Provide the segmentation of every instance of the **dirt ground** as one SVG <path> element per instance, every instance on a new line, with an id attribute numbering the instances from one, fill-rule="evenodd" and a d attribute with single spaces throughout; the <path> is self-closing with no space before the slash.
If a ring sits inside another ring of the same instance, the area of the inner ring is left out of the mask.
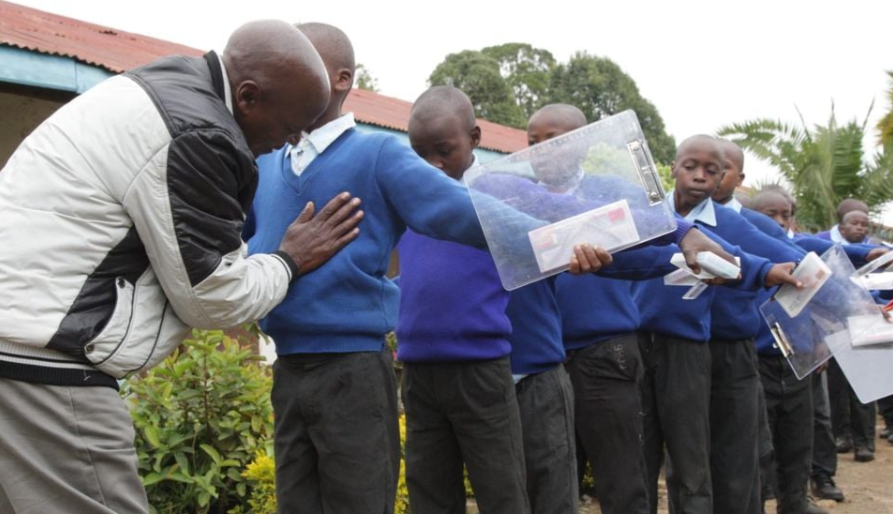
<path id="1" fill-rule="evenodd" d="M 893 446 L 885 440 L 876 439 L 876 459 L 868 463 L 856 463 L 852 453 L 838 455 L 838 469 L 836 483 L 844 492 L 846 499 L 841 503 L 828 500 L 818 501 L 817 504 L 833 514 L 893 514 Z M 589 502 L 583 501 L 579 514 L 602 514 L 595 499 Z M 659 510 L 659 514 L 668 514 L 665 487 L 661 483 Z M 766 504 L 766 513 L 772 514 L 776 512 L 774 502 Z M 469 502 L 468 513 L 473 514 L 479 513 L 473 502 Z M 879 418 L 878 423 L 879 430 L 885 425 Z"/>
<path id="2" fill-rule="evenodd" d="M 845 501 L 840 503 L 830 500 L 816 501 L 817 504 L 832 514 L 893 514 L 893 445 L 882 439 L 876 439 L 876 459 L 868 463 L 860 463 L 855 461 L 852 454 L 838 454 L 838 470 L 835 481 L 845 494 Z M 581 506 L 580 514 L 601 514 L 596 501 Z M 659 514 L 668 514 L 665 487 L 661 483 Z M 766 514 L 772 514 L 776 512 L 774 501 L 766 504 Z M 883 428 L 884 422 L 878 419 L 878 430 Z"/>

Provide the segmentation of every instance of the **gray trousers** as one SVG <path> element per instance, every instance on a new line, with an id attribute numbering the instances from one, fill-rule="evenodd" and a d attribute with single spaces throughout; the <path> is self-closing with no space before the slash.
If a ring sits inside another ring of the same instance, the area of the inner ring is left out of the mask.
<path id="1" fill-rule="evenodd" d="M 559 364 L 549 371 L 528 376 L 515 386 L 520 409 L 525 461 L 527 473 L 527 489 L 533 514 L 572 514 L 578 511 L 579 495 L 577 478 L 573 407 L 573 394 L 569 377 L 563 366 Z"/>
<path id="2" fill-rule="evenodd" d="M 0 513 L 38 514 L 115 514 L 148 513 L 147 495 L 138 476 L 132 421 L 120 397 L 114 389 L 106 387 L 76 387 L 43 385 L 0 378 Z"/>

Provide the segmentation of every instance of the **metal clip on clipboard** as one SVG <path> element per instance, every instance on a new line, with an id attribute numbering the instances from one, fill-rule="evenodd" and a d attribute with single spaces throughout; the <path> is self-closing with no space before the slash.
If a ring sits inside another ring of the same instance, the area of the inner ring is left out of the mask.
<path id="1" fill-rule="evenodd" d="M 893 344 L 868 344 L 864 346 L 853 346 L 865 335 L 852 323 L 865 317 L 876 317 L 879 323 L 885 323 L 877 305 L 873 303 L 869 292 L 851 278 L 856 276 L 856 271 L 840 247 L 836 245 L 824 253 L 820 259 L 832 274 L 807 301 L 800 301 L 797 309 L 785 308 L 777 295 L 760 306 L 760 310 L 778 347 L 798 378 L 802 379 L 833 355 L 860 401 L 866 403 L 893 394 Z"/>
<path id="2" fill-rule="evenodd" d="M 652 159 L 647 143 L 644 139 L 640 139 L 628 143 L 627 146 L 638 174 L 650 203 L 653 205 L 661 203 L 664 199 L 666 195 L 656 167 Z"/>
<path id="3" fill-rule="evenodd" d="M 781 326 L 778 322 L 774 322 L 770 327 L 770 331 L 776 343 L 774 346 L 780 350 L 785 358 L 789 359 L 794 355 L 794 351 Z"/>

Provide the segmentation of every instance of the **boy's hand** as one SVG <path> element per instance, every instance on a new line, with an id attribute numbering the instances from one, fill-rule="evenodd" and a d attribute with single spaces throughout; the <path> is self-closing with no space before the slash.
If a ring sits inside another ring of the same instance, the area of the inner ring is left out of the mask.
<path id="1" fill-rule="evenodd" d="M 320 212 L 314 217 L 315 208 L 313 202 L 308 202 L 304 209 L 295 221 L 288 227 L 279 248 L 293 259 L 299 270 L 299 276 L 308 273 L 320 266 L 346 245 L 357 237 L 359 233 L 357 226 L 364 216 L 364 212 L 357 209 L 361 202 L 359 198 L 352 198 L 349 193 L 345 192 L 338 195 L 326 204 Z"/>
<path id="2" fill-rule="evenodd" d="M 883 247 L 879 247 L 871 250 L 869 252 L 866 256 L 866 262 L 870 262 L 889 252 L 891 249 Z"/>
<path id="3" fill-rule="evenodd" d="M 771 287 L 788 284 L 800 289 L 803 287 L 802 282 L 793 277 L 791 273 L 796 266 L 794 263 L 787 263 L 775 264 L 766 275 L 764 282 L 764 287 Z"/>
<path id="4" fill-rule="evenodd" d="M 698 253 L 704 251 L 713 253 L 737 266 L 737 262 L 732 255 L 723 250 L 721 246 L 703 234 L 700 230 L 694 228 L 689 231 L 678 244 L 685 258 L 687 266 L 696 274 L 700 273 L 701 269 L 697 261 L 697 257 Z"/>
<path id="5" fill-rule="evenodd" d="M 603 248 L 596 246 L 594 247 L 585 243 L 574 247 L 574 253 L 571 259 L 569 272 L 574 275 L 578 275 L 586 273 L 594 273 L 607 266 L 611 265 L 613 261 L 612 256 Z"/>

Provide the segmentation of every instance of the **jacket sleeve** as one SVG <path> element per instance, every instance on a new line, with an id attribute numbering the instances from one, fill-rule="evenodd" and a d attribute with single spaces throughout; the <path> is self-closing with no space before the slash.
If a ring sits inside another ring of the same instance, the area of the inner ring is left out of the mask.
<path id="1" fill-rule="evenodd" d="M 262 254 L 247 257 L 247 247 L 241 237 L 246 209 L 253 198 L 257 177 L 254 161 L 237 147 L 228 135 L 220 131 L 190 131 L 176 138 L 139 173 L 125 195 L 124 205 L 133 220 L 150 261 L 173 308 L 182 321 L 197 328 L 228 327 L 263 317 L 284 298 L 290 281 L 296 272 L 293 261 L 286 256 Z"/>

